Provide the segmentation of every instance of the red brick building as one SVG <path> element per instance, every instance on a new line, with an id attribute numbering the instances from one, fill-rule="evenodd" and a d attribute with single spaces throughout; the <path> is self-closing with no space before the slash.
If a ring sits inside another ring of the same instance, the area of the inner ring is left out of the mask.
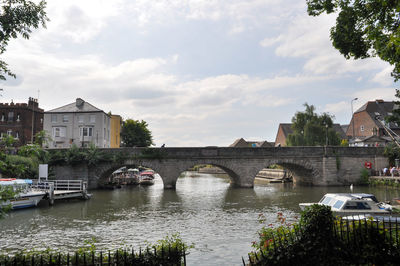
<path id="1" fill-rule="evenodd" d="M 37 133 L 43 130 L 43 121 L 44 109 L 39 108 L 37 99 L 29 98 L 28 103 L 0 103 L 0 138 L 6 135 L 10 135 L 18 140 L 17 145 L 19 146 L 24 145 L 31 142 L 32 138 L 32 129 L 33 131 L 33 136 Z"/>
<path id="2" fill-rule="evenodd" d="M 383 126 L 377 119 L 382 120 L 386 117 L 392 115 L 393 109 L 397 107 L 394 102 L 386 102 L 382 100 L 376 100 L 374 101 L 369 101 L 366 103 L 356 111 L 354 113 L 351 121 L 348 127 L 346 134 L 350 139 L 357 138 L 362 138 L 372 136 L 388 136 Z M 395 123 L 389 123 L 388 125 L 396 134 L 400 134 L 400 127 Z M 352 129 L 354 124 L 354 130 Z"/>

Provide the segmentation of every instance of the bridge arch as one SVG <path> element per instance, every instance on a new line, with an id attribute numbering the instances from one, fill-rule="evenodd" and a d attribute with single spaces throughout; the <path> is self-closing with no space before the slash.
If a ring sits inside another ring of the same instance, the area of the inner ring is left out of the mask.
<path id="1" fill-rule="evenodd" d="M 267 167 L 274 164 L 279 165 L 286 169 L 290 171 L 293 177 L 293 182 L 298 184 L 307 185 L 311 185 L 314 183 L 315 179 L 321 176 L 320 172 L 309 160 L 305 159 L 273 159 L 268 161 Z"/>

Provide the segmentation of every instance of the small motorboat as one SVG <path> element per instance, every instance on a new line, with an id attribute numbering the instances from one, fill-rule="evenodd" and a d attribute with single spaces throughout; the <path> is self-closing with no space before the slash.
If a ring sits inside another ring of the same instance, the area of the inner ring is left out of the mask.
<path id="1" fill-rule="evenodd" d="M 155 182 L 154 172 L 152 171 L 144 171 L 140 173 L 139 184 L 142 185 L 148 186 L 149 185 L 153 185 Z"/>
<path id="2" fill-rule="evenodd" d="M 325 205 L 330 206 L 333 213 L 340 216 L 357 215 L 363 214 L 380 215 L 390 214 L 392 211 L 392 205 L 378 201 L 375 196 L 371 194 L 361 193 L 329 193 L 324 195 L 322 199 L 317 203 L 299 203 L 299 207 L 303 210 L 307 207 L 316 204 Z"/>
<path id="3" fill-rule="evenodd" d="M 5 206 L 11 206 L 11 209 L 16 209 L 32 207 L 36 206 L 43 198 L 46 194 L 46 192 L 39 190 L 33 189 L 31 186 L 33 181 L 29 179 L 21 179 L 9 178 L 7 179 L 0 179 L 0 189 L 5 189 L 3 188 L 11 187 L 16 194 L 14 198 L 8 199 L 5 201 L 1 202 L 0 207 Z"/>

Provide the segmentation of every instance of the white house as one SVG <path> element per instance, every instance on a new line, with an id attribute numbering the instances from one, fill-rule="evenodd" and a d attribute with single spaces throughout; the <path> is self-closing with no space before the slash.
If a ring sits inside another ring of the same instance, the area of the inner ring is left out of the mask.
<path id="1" fill-rule="evenodd" d="M 44 111 L 44 130 L 50 135 L 52 139 L 49 144 L 49 147 L 58 148 L 68 148 L 74 144 L 80 147 L 86 147 L 91 143 L 100 148 L 110 148 L 110 116 L 101 110 L 80 98 L 76 98 L 76 102 L 48 111 Z"/>

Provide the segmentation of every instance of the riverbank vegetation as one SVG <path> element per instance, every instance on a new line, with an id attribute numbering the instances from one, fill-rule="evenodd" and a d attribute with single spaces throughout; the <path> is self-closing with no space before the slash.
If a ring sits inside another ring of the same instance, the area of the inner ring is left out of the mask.
<path id="1" fill-rule="evenodd" d="M 281 213 L 277 214 L 280 226 L 264 225 L 259 232 L 259 239 L 253 243 L 254 252 L 249 253 L 250 265 L 397 265 L 400 260 L 400 231 L 399 224 L 387 224 L 370 219 L 356 220 L 347 220 L 334 217 L 329 207 L 322 205 L 313 205 L 301 213 L 300 221 L 293 224 L 288 223 Z M 262 215 L 260 221 L 265 223 Z"/>
<path id="2" fill-rule="evenodd" d="M 50 265 L 186 265 L 186 257 L 189 249 L 193 248 L 193 244 L 189 246 L 183 242 L 178 233 L 171 236 L 167 236 L 163 239 L 159 240 L 154 244 L 148 244 L 143 248 L 136 250 L 130 247 L 121 248 L 111 251 L 112 250 L 101 251 L 97 250 L 93 240 L 86 242 L 84 247 L 79 248 L 76 252 L 70 253 L 48 249 L 40 251 L 21 251 L 12 255 L 0 254 L 0 265 L 28 265 L 32 266 L 37 265 L 45 266 Z"/>

